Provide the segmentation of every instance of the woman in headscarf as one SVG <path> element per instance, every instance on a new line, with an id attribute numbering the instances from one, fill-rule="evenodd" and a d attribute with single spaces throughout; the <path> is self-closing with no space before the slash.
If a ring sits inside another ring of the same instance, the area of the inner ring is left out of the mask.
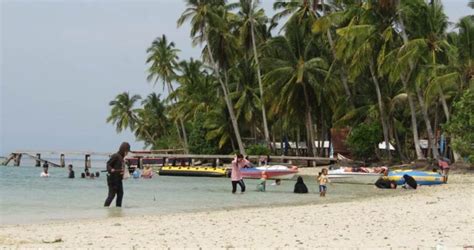
<path id="1" fill-rule="evenodd" d="M 405 181 L 404 188 L 409 189 L 417 189 L 417 184 L 416 180 L 411 176 L 406 174 L 404 175 L 403 176 L 403 177 Z"/>
<path id="2" fill-rule="evenodd" d="M 105 201 L 104 206 L 106 207 L 110 206 L 111 203 L 117 194 L 116 205 L 117 207 L 121 207 L 122 203 L 123 193 L 124 195 L 122 181 L 125 169 L 125 163 L 124 159 L 126 155 L 130 152 L 130 144 L 127 142 L 123 142 L 120 146 L 117 153 L 113 154 L 107 162 L 107 172 L 108 196 Z"/>
<path id="3" fill-rule="evenodd" d="M 303 179 L 300 175 L 297 179 L 297 181 L 294 187 L 294 193 L 308 193 L 308 191 L 307 187 L 303 181 Z"/>

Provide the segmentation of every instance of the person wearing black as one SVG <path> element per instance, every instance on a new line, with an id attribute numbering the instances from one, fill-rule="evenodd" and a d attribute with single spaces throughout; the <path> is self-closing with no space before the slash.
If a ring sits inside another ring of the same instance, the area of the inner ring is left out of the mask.
<path id="1" fill-rule="evenodd" d="M 128 142 L 124 142 L 119 146 L 119 151 L 111 156 L 107 163 L 107 172 L 108 196 L 105 201 L 104 206 L 106 207 L 110 206 L 111 203 L 117 194 L 116 205 L 117 207 L 121 207 L 122 203 L 123 193 L 124 195 L 122 181 L 125 168 L 124 159 L 127 154 L 130 150 L 130 145 Z"/>
<path id="2" fill-rule="evenodd" d="M 297 179 L 297 181 L 294 187 L 294 193 L 308 193 L 308 191 L 307 187 L 303 181 L 303 179 L 300 175 Z"/>
<path id="3" fill-rule="evenodd" d="M 75 173 L 73 169 L 73 165 L 71 164 L 69 165 L 68 166 L 69 171 L 68 178 L 75 178 Z"/>
<path id="4" fill-rule="evenodd" d="M 403 177 L 405 181 L 405 183 L 403 187 L 407 189 L 417 189 L 417 185 L 418 187 L 416 180 L 411 176 L 406 174 L 404 175 L 403 176 Z"/>
<path id="5" fill-rule="evenodd" d="M 376 187 L 382 189 L 396 189 L 397 187 L 397 185 L 395 181 L 392 181 L 382 177 L 378 179 L 375 184 Z"/>

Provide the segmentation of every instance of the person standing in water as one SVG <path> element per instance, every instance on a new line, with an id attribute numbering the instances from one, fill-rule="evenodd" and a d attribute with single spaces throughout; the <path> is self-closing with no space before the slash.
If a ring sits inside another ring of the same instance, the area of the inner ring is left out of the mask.
<path id="1" fill-rule="evenodd" d="M 231 179 L 232 183 L 232 191 L 233 195 L 235 193 L 237 188 L 237 184 L 239 184 L 242 193 L 246 192 L 245 191 L 245 184 L 243 181 L 241 174 L 241 168 L 242 168 L 247 165 L 251 163 L 250 162 L 244 158 L 242 154 L 237 154 L 235 159 L 233 160 L 231 165 L 232 165 Z"/>
<path id="2" fill-rule="evenodd" d="M 69 164 L 68 167 L 69 172 L 68 177 L 69 178 L 75 178 L 75 173 L 73 169 L 73 165 L 71 164 Z"/>
<path id="3" fill-rule="evenodd" d="M 111 203 L 117 194 L 116 205 L 117 207 L 121 207 L 122 203 L 123 193 L 124 195 L 122 181 L 125 168 L 125 164 L 124 159 L 130 150 L 130 144 L 127 142 L 123 142 L 120 146 L 118 152 L 112 155 L 107 162 L 107 172 L 108 196 L 105 201 L 104 206 L 106 207 L 110 206 Z"/>
<path id="4" fill-rule="evenodd" d="M 49 165 L 46 161 L 43 165 L 43 172 L 39 175 L 42 177 L 48 177 L 50 176 L 48 172 L 49 166 Z"/>
<path id="5" fill-rule="evenodd" d="M 325 168 L 323 168 L 321 173 L 319 175 L 317 179 L 319 181 L 319 185 L 320 197 L 325 197 L 325 196 L 327 189 L 327 183 L 330 182 L 329 178 L 327 177 L 328 173 L 328 170 Z"/>

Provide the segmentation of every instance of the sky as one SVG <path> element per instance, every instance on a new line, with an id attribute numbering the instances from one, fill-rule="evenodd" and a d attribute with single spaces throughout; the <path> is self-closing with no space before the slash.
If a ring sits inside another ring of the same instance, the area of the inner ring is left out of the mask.
<path id="1" fill-rule="evenodd" d="M 185 8 L 185 2 L 180 0 L 63 0 L 0 0 L 1 23 L 0 82 L 0 156 L 16 150 L 44 150 L 114 152 L 122 141 L 130 141 L 133 149 L 142 149 L 144 144 L 135 141 L 133 134 L 127 131 L 117 134 L 113 125 L 105 122 L 110 110 L 108 103 L 118 94 L 127 91 L 131 94 L 138 94 L 143 97 L 152 92 L 163 93 L 161 84 L 154 85 L 146 81 L 146 50 L 154 39 L 164 34 L 180 49 L 180 58 L 199 57 L 201 48 L 192 48 L 188 25 L 177 29 L 176 21 Z M 468 0 L 443 0 L 446 12 L 451 22 L 456 22 L 460 17 L 473 13 L 467 6 Z M 268 15 L 272 15 L 272 0 L 261 0 L 262 4 Z"/>

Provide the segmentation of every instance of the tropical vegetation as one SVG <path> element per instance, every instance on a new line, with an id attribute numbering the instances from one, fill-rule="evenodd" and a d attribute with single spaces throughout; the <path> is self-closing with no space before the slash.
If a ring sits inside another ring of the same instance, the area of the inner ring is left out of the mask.
<path id="1" fill-rule="evenodd" d="M 166 97 L 152 93 L 139 104 L 140 96 L 122 93 L 110 102 L 111 113 L 106 121 L 115 125 L 118 132 L 129 129 L 150 149 L 181 148 L 190 153 L 283 153 L 275 142 L 305 142 L 306 154 L 312 156 L 327 156 L 329 152 L 320 148 L 318 142 L 328 140 L 340 129 L 349 129 L 348 145 L 354 157 L 406 161 L 429 158 L 472 156 L 474 131 L 464 129 L 464 119 L 472 119 L 472 95 L 474 84 L 474 15 L 463 17 L 455 24 L 450 24 L 439 0 L 291 0 L 274 2 L 275 15 L 268 17 L 258 0 L 186 0 L 186 8 L 177 19 L 178 26 L 189 25 L 191 43 L 202 48 L 202 57 L 180 60 L 180 50 L 162 33 L 147 50 L 148 81 L 162 84 L 167 91 Z M 441 138 L 447 138 L 450 151 L 439 147 Z M 377 147 L 378 142 L 387 142 L 382 150 Z M 472 1 L 466 1 L 466 8 L 473 8 Z"/>

